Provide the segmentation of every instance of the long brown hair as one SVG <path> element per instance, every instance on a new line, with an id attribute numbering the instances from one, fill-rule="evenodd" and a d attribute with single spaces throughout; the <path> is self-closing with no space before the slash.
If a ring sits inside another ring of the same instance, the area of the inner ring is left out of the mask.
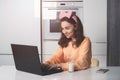
<path id="1" fill-rule="evenodd" d="M 75 44 L 77 48 L 79 45 L 80 45 L 84 38 L 83 26 L 79 18 L 75 15 L 73 15 L 77 17 L 76 18 L 77 22 L 71 17 L 72 18 L 64 17 L 60 20 L 60 24 L 61 26 L 61 22 L 66 21 L 73 25 L 76 29 L 75 28 L 74 35 L 75 40 L 76 38 L 76 43 Z M 71 42 L 71 38 L 66 38 L 66 37 L 62 32 L 61 30 L 61 36 L 58 42 L 58 44 L 62 47 L 67 47 L 69 42 L 70 40 Z"/>

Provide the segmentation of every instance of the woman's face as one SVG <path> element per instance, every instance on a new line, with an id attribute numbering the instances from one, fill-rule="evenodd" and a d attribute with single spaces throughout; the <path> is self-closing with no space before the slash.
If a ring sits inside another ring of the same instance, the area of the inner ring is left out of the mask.
<path id="1" fill-rule="evenodd" d="M 68 38 L 73 38 L 74 36 L 74 30 L 75 30 L 73 25 L 67 22 L 68 21 L 64 21 L 60 23 L 62 24 L 61 25 L 62 33 Z"/>

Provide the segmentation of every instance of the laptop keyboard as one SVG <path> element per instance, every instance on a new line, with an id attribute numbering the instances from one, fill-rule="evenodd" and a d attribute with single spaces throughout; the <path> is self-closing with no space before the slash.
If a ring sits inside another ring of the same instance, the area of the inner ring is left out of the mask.
<path id="1" fill-rule="evenodd" d="M 42 62 L 41 67 L 43 72 L 52 73 L 62 72 L 62 69 L 57 67 L 52 67 L 51 69 L 51 65 L 47 64 L 43 64 Z"/>
<path id="2" fill-rule="evenodd" d="M 41 69 L 44 70 L 49 70 L 51 66 L 48 64 L 46 64 L 42 63 L 41 65 Z"/>

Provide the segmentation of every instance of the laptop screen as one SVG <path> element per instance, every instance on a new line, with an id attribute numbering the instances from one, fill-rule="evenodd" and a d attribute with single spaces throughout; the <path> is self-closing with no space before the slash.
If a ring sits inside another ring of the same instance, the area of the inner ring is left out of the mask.
<path id="1" fill-rule="evenodd" d="M 37 46 L 25 45 L 15 44 L 11 44 L 13 54 L 15 65 L 17 70 L 20 70 L 29 72 L 33 73 L 37 72 L 39 74 L 41 72 L 40 67 L 40 61 L 39 57 L 38 50 Z"/>

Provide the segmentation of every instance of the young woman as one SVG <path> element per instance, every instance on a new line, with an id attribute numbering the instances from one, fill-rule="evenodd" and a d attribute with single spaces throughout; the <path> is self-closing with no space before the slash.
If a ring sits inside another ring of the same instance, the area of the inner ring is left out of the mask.
<path id="1" fill-rule="evenodd" d="M 68 70 L 68 62 L 72 61 L 74 64 L 74 70 L 81 70 L 89 68 L 91 63 L 91 43 L 89 39 L 89 38 L 84 36 L 83 27 L 83 26 L 80 20 L 75 14 L 70 11 L 68 12 L 62 12 L 59 14 L 61 29 L 61 37 L 58 42 L 59 46 L 57 51 L 48 59 L 44 62 L 47 64 L 51 64 L 51 67 L 58 67 L 62 68 L 63 71 Z"/>

